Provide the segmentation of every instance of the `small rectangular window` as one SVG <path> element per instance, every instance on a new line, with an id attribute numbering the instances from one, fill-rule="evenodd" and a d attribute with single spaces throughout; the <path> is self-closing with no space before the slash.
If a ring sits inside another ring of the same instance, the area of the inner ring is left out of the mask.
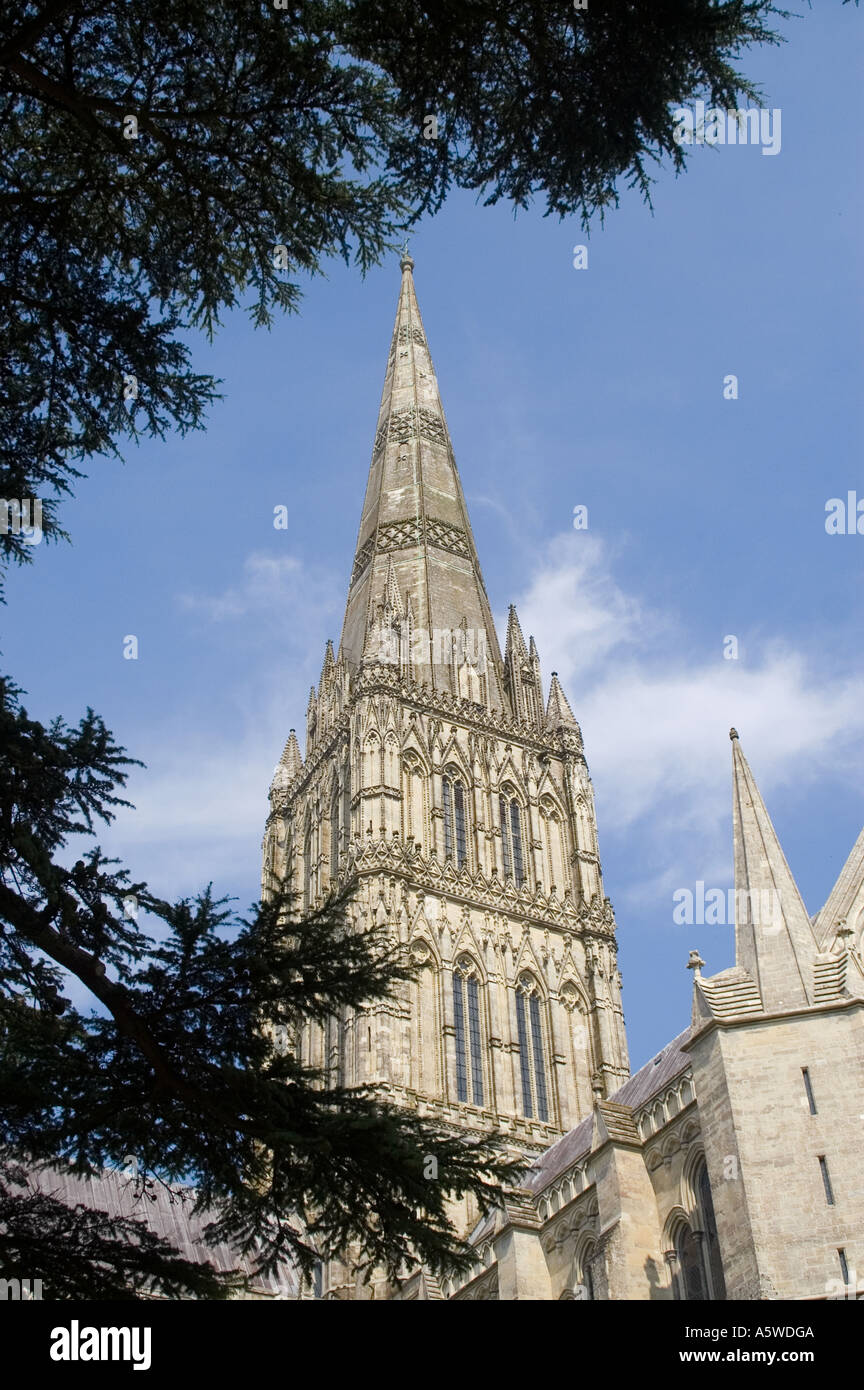
<path id="1" fill-rule="evenodd" d="M 849 1286 L 849 1271 L 845 1248 L 839 1248 L 838 1253 L 842 1279 L 844 1286 Z"/>
<path id="2" fill-rule="evenodd" d="M 825 1156 L 819 1156 L 818 1159 L 822 1176 L 826 1199 L 828 1205 L 834 1205 L 835 1201 Z"/>
<path id="3" fill-rule="evenodd" d="M 802 1071 L 804 1086 L 809 1108 L 810 1114 L 816 1114 L 817 1110 L 809 1070 L 806 1066 Z"/>

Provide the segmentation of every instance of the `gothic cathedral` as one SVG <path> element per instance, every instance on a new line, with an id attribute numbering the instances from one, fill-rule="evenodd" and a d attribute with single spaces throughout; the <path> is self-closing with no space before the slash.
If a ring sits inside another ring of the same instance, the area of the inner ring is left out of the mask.
<path id="1" fill-rule="evenodd" d="M 852 1136 L 838 1137 L 850 1104 L 864 1114 L 861 1056 L 864 1033 L 864 835 L 820 918 L 808 918 L 735 738 L 736 891 L 778 891 L 784 919 L 762 932 L 746 912 L 736 927 L 736 966 L 708 980 L 695 952 L 693 1024 L 634 1077 L 630 1076 L 616 955 L 616 922 L 602 880 L 593 796 L 579 727 L 555 673 L 545 699 L 537 649 L 511 607 L 502 659 L 414 288 L 412 260 L 407 253 L 338 653 L 328 641 L 319 686 L 309 695 L 304 756 L 292 729 L 272 782 L 264 848 L 264 888 L 286 878 L 308 907 L 348 884 L 357 923 L 382 922 L 411 949 L 418 975 L 394 998 L 303 1031 L 301 1057 L 345 1085 L 380 1083 L 394 1099 L 467 1134 L 500 1129 L 532 1167 L 523 1192 L 485 1225 L 463 1212 L 479 1257 L 473 1275 L 448 1287 L 420 1270 L 396 1296 L 403 1298 L 740 1298 L 818 1296 L 833 1278 L 846 1280 L 864 1224 L 864 1191 Z M 772 1216 L 777 1146 L 798 1145 L 783 1178 L 801 1206 Z M 774 1135 L 763 1092 L 790 1093 L 791 1120 Z M 347 1270 L 330 1267 L 325 1297 L 360 1297 Z M 846 1082 L 860 1097 L 841 1096 L 833 1063 L 852 1062 Z M 827 1203 L 829 1164 L 841 1196 Z"/>

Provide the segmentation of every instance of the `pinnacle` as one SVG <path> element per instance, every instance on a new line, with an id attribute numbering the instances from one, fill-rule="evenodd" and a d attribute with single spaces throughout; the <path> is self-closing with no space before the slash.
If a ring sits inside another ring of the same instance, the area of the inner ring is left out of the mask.
<path id="1" fill-rule="evenodd" d="M 559 681 L 557 672 L 553 672 L 551 677 L 549 695 L 546 712 L 546 725 L 552 730 L 562 727 L 578 728 L 578 724 Z"/>

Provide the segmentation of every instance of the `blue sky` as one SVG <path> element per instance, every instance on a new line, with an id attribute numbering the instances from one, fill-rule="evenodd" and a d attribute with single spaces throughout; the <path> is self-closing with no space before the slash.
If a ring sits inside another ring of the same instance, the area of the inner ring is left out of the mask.
<path id="1" fill-rule="evenodd" d="M 558 669 L 582 729 L 595 789 L 606 890 L 616 909 L 632 1065 L 640 1064 L 690 1021 L 689 949 L 699 947 L 711 974 L 732 962 L 732 928 L 676 926 L 671 918 L 675 888 L 731 885 L 730 725 L 736 725 L 810 913 L 821 907 L 861 826 L 864 695 L 860 600 L 864 537 L 825 535 L 825 501 L 864 489 L 861 461 L 861 15 L 851 6 L 818 3 L 784 26 L 788 44 L 746 55 L 742 65 L 782 115 L 782 150 L 772 157 L 751 146 L 695 148 L 685 176 L 658 175 L 653 215 L 631 194 L 588 239 L 588 269 L 573 269 L 573 247 L 587 240 L 578 225 L 456 196 L 411 239 L 417 289 L 499 634 L 510 601 L 538 642 L 545 676 Z M 209 880 L 245 905 L 256 896 L 269 778 L 291 725 L 302 737 L 308 688 L 319 676 L 325 638 L 338 639 L 399 284 L 396 260 L 365 278 L 337 263 L 308 287 L 301 312 L 264 334 L 235 313 L 212 345 L 195 339 L 195 365 L 224 379 L 206 433 L 132 449 L 125 465 L 97 462 L 62 515 L 74 545 L 39 549 L 34 567 L 10 574 L 2 642 L 6 668 L 27 689 L 30 712 L 74 719 L 91 703 L 132 753 L 148 764 L 130 782 L 136 812 L 124 813 L 101 841 L 163 895 L 192 893 Z M 290 529 L 273 530 L 273 508 L 288 504 Z M 139 660 L 123 660 L 124 635 L 139 637 Z M 575 505 L 589 507 L 588 531 L 570 525 Z M 723 660 L 724 636 L 739 638 L 739 660 Z M 738 376 L 739 399 L 723 400 L 723 378 Z"/>

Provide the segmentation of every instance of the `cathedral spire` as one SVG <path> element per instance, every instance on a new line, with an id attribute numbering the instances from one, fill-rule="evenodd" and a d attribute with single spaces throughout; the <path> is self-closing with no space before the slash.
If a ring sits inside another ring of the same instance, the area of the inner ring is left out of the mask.
<path id="1" fill-rule="evenodd" d="M 733 747 L 733 809 L 736 921 L 736 965 L 745 970 L 757 984 L 765 1011 L 804 1006 L 814 1001 L 814 964 L 818 949 L 811 923 L 752 773 L 742 751 L 736 729 L 729 732 Z"/>
<path id="2" fill-rule="evenodd" d="M 414 678 L 444 692 L 452 691 L 452 673 L 438 653 L 453 651 L 447 634 L 467 629 L 469 658 L 483 657 L 484 689 L 487 706 L 498 711 L 506 709 L 501 656 L 414 287 L 412 258 L 404 251 L 401 259 L 402 281 L 342 631 L 340 655 L 354 670 L 361 664 L 379 604 L 397 594 L 404 613 L 410 606 L 413 622 L 411 665 Z"/>

